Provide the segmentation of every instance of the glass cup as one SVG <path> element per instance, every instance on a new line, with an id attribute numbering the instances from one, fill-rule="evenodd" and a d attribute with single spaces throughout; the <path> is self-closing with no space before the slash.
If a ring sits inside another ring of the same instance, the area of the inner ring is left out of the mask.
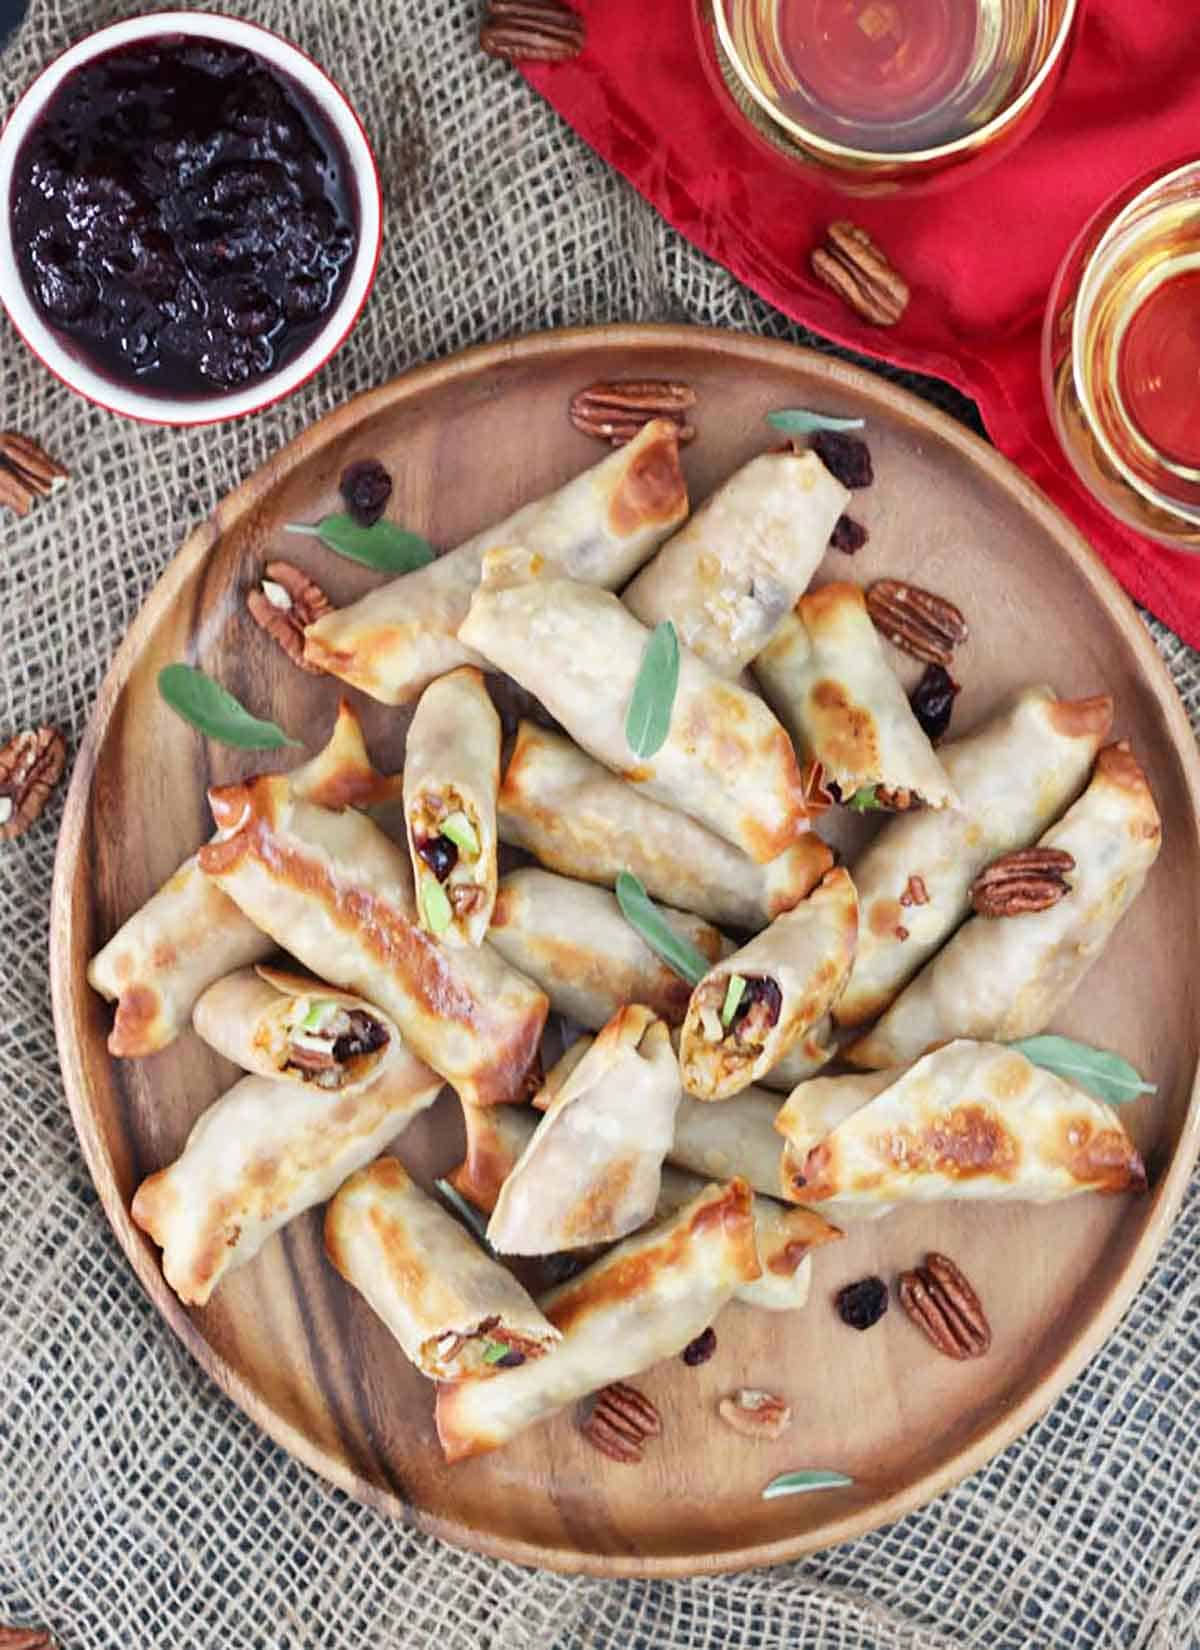
<path id="1" fill-rule="evenodd" d="M 1043 382 L 1050 416 L 1066 456 L 1087 488 L 1107 510 L 1144 535 L 1180 549 L 1200 549 L 1200 160 L 1134 182 L 1087 224 L 1068 254 L 1052 287 L 1043 333 Z"/>

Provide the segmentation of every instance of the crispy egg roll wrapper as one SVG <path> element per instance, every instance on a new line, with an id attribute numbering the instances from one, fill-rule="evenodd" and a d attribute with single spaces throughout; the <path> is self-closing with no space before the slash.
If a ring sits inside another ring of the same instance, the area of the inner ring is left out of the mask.
<path id="1" fill-rule="evenodd" d="M 440 937 L 447 943 L 479 946 L 486 936 L 495 899 L 497 882 L 497 801 L 502 726 L 478 668 L 463 667 L 431 683 L 420 696 L 406 738 L 403 786 L 408 846 L 419 896 L 424 879 L 434 878 L 445 889 L 453 919 Z M 451 841 L 455 860 L 447 875 L 438 877 L 419 851 L 419 844 L 438 840 L 442 820 L 464 816 L 478 845 L 475 853 Z M 418 897 L 418 912 L 423 926 L 429 927 L 424 900 Z"/>
<path id="2" fill-rule="evenodd" d="M 901 1070 L 817 1079 L 797 1090 L 780 1113 L 777 1126 L 789 1141 L 788 1164 L 793 1196 L 807 1204 L 835 1201 L 838 1208 L 955 1199 L 1050 1201 L 1087 1191 L 1143 1191 L 1146 1185 L 1144 1164 L 1114 1109 L 1001 1044 L 960 1039 L 944 1045 Z"/>
<path id="3" fill-rule="evenodd" d="M 991 860 L 1033 842 L 1082 791 L 1096 755 L 1112 724 L 1112 700 L 1105 696 L 1075 701 L 1058 701 L 1048 687 L 1027 688 L 973 733 L 939 748 L 939 757 L 959 797 L 958 809 L 916 810 L 892 817 L 852 867 L 860 902 L 859 946 L 849 982 L 834 1012 L 839 1026 L 857 1026 L 881 1013 L 970 912 L 970 883 Z"/>
<path id="4" fill-rule="evenodd" d="M 533 983 L 509 967 L 491 946 L 443 948 L 416 923 L 409 858 L 371 820 L 351 809 L 336 813 L 296 799 L 283 779 L 265 777 L 211 791 L 210 801 L 223 838 L 200 851 L 201 866 L 257 925 L 313 972 L 378 1006 L 396 1023 L 406 1044 L 469 1100 L 486 1104 L 519 1099 L 534 1061 L 549 1004 Z"/>
<path id="5" fill-rule="evenodd" d="M 957 806 L 956 792 L 885 656 L 883 644 L 868 613 L 863 591 L 852 583 L 834 583 L 801 597 L 794 612 L 784 616 L 772 640 L 754 662 L 754 673 L 767 700 L 805 758 L 821 764 L 826 781 L 835 783 L 846 802 L 861 788 L 878 785 L 911 791 L 924 805 L 936 809 Z"/>
<path id="6" fill-rule="evenodd" d="M 847 871 L 840 867 L 828 873 L 812 894 L 739 950 L 714 966 L 693 990 L 680 1036 L 680 1065 L 686 1092 L 701 1100 L 725 1100 L 762 1076 L 828 1013 L 844 986 L 854 956 L 859 911 L 854 885 Z M 734 975 L 747 982 L 743 998 L 727 1026 L 721 1013 Z M 775 994 L 775 1001 L 761 990 L 764 986 Z"/>
<path id="7" fill-rule="evenodd" d="M 119 930 L 89 964 L 88 979 L 93 988 L 118 1006 L 107 1049 L 115 1056 L 146 1056 L 168 1046 L 187 1025 L 198 997 L 213 981 L 270 955 L 276 947 L 202 871 L 194 853 Z M 385 805 L 399 784 L 381 777 L 370 764 L 356 715 L 346 701 L 341 702 L 332 735 L 322 752 L 287 776 L 296 794 L 330 807 Z"/>
<path id="8" fill-rule="evenodd" d="M 611 887 L 623 869 L 637 876 L 653 898 L 721 925 L 755 932 L 805 897 L 833 864 L 833 854 L 815 832 L 807 832 L 775 859 L 760 865 L 689 816 L 649 798 L 640 787 L 623 781 L 562 736 L 522 720 L 502 782 L 498 807 L 501 840 L 532 853 L 544 867 L 566 876 Z"/>
<path id="9" fill-rule="evenodd" d="M 377 1156 L 440 1093 L 442 1079 L 403 1048 L 386 1077 L 360 1093 L 350 1095 L 309 1086 L 284 1089 L 275 1080 L 246 1076 L 199 1117 L 178 1160 L 141 1183 L 132 1203 L 132 1218 L 162 1249 L 163 1270 L 168 1283 L 185 1304 L 204 1305 L 223 1276 L 251 1259 L 274 1232 L 304 1211 L 328 1199 L 347 1177 Z"/>
<path id="10" fill-rule="evenodd" d="M 681 642 L 723 676 L 734 679 L 767 644 L 810 581 L 829 544 L 831 534 L 848 501 L 849 491 L 829 472 L 814 451 L 765 452 L 745 465 L 717 490 L 664 545 L 624 592 L 623 599 L 633 614 L 647 627 L 671 619 Z"/>
<path id="11" fill-rule="evenodd" d="M 330 1261 L 376 1312 L 412 1363 L 425 1375 L 438 1381 L 467 1377 L 486 1385 L 493 1377 L 508 1378 L 510 1367 L 491 1360 L 500 1346 L 516 1362 L 533 1364 L 559 1340 L 559 1335 L 515 1277 L 484 1251 L 460 1223 L 414 1183 L 397 1159 L 384 1156 L 351 1177 L 332 1200 L 325 1218 L 325 1245 Z"/>
<path id="12" fill-rule="evenodd" d="M 899 996 L 874 1028 L 842 1053 L 852 1064 L 882 1069 L 902 1064 L 954 1036 L 1010 1042 L 1042 1032 L 1079 985 L 1139 892 L 1161 848 L 1161 822 L 1145 776 L 1125 742 L 1101 751 L 1090 786 L 1059 822 L 1043 835 L 1039 845 L 1069 852 L 1076 867 L 1064 874 L 1071 891 L 1051 908 L 998 919 L 972 915 L 938 955 Z"/>
<path id="13" fill-rule="evenodd" d="M 534 868 L 522 868 L 501 879 L 488 941 L 510 964 L 541 986 L 555 1011 L 577 1024 L 598 1031 L 628 1002 L 642 1003 L 670 1025 L 682 1023 L 690 995 L 689 985 L 653 952 L 623 915 L 614 893 Z M 732 949 L 731 943 L 709 924 L 685 912 L 662 909 L 663 918 L 712 962 Z"/>
<path id="14" fill-rule="evenodd" d="M 438 1433 L 447 1460 L 453 1462 L 500 1447 L 520 1431 L 614 1381 L 625 1380 L 678 1353 L 709 1325 L 737 1288 L 759 1276 L 751 1193 L 742 1181 L 709 1186 L 664 1223 L 625 1240 L 572 1279 L 549 1293 L 539 1304 L 562 1338 L 542 1359 L 505 1372 L 502 1381 L 462 1380 L 438 1386 L 436 1411 Z"/>
<path id="15" fill-rule="evenodd" d="M 626 740 L 626 716 L 651 635 L 610 592 L 563 578 L 542 575 L 537 556 L 522 548 L 494 552 L 485 560 L 484 577 L 459 634 L 540 701 L 579 746 L 654 800 L 684 812 L 762 864 L 785 852 L 809 826 L 796 756 L 785 732 L 761 698 L 719 675 L 686 648 L 680 648 L 679 675 L 665 741 L 653 756 L 638 758 Z"/>
<path id="16" fill-rule="evenodd" d="M 523 543 L 563 576 L 617 590 L 688 514 L 687 490 L 679 464 L 677 430 L 669 420 L 653 420 L 630 442 L 551 494 L 533 502 L 428 565 L 385 584 L 348 607 L 331 612 L 306 629 L 305 658 L 387 704 L 401 704 L 417 696 L 431 681 L 466 664 L 481 665 L 484 659 L 456 637 L 479 581 L 483 557 L 494 547 Z"/>

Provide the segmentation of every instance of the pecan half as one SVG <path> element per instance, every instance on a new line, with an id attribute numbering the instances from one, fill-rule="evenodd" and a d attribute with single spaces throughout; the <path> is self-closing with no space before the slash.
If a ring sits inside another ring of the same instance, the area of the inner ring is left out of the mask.
<path id="1" fill-rule="evenodd" d="M 646 1441 L 661 1434 L 661 1419 L 653 1403 L 635 1388 L 621 1381 L 605 1386 L 595 1395 L 590 1412 L 580 1428 L 593 1446 L 614 1461 L 630 1464 L 641 1462 Z"/>
<path id="2" fill-rule="evenodd" d="M 946 1256 L 931 1251 L 926 1257 L 924 1266 L 902 1273 L 899 1279 L 899 1299 L 906 1313 L 938 1350 L 955 1359 L 963 1360 L 982 1356 L 989 1350 L 992 1338 L 991 1328 L 978 1296 L 957 1265 Z"/>
<path id="3" fill-rule="evenodd" d="M 584 19 L 557 0 L 490 0 L 480 31 L 479 44 L 483 53 L 508 61 L 563 61 L 577 56 L 585 44 L 586 33 Z"/>
<path id="4" fill-rule="evenodd" d="M 1070 892 L 1071 886 L 1066 880 L 1066 874 L 1076 868 L 1073 856 L 1064 850 L 1034 846 L 1003 855 L 989 865 L 975 879 L 970 889 L 972 906 L 977 915 L 989 918 L 1011 917 L 1047 909 L 1056 904 Z"/>
<path id="5" fill-rule="evenodd" d="M 849 220 L 838 220 L 827 226 L 825 243 L 811 254 L 811 267 L 818 279 L 831 288 L 864 320 L 881 327 L 892 326 L 900 320 L 909 302 L 909 285 L 893 266 L 867 231 Z"/>
<path id="6" fill-rule="evenodd" d="M 266 565 L 263 584 L 247 593 L 246 604 L 250 615 L 259 626 L 270 635 L 296 665 L 309 674 L 326 674 L 322 667 L 304 657 L 304 629 L 332 610 L 332 605 L 319 586 L 300 570 L 287 562 L 276 561 Z"/>
<path id="7" fill-rule="evenodd" d="M 894 645 L 915 658 L 948 668 L 956 647 L 967 640 L 969 630 L 963 614 L 953 603 L 934 593 L 896 579 L 881 579 L 868 589 L 865 600 L 868 612 L 876 627 Z"/>
<path id="8" fill-rule="evenodd" d="M 0 840 L 14 839 L 29 828 L 39 816 L 63 771 L 66 751 L 64 738 L 56 729 L 41 727 L 36 730 L 19 733 L 0 749 Z"/>
<path id="9" fill-rule="evenodd" d="M 744 1436 L 769 1440 L 776 1440 L 790 1427 L 792 1416 L 791 1408 L 783 1399 L 762 1389 L 743 1388 L 719 1401 L 718 1411 L 722 1419 L 735 1431 Z"/>
<path id="10" fill-rule="evenodd" d="M 18 516 L 25 517 L 37 499 L 50 496 L 65 486 L 70 472 L 53 460 L 33 441 L 15 432 L 0 432 L 0 506 L 9 506 Z"/>
<path id="11" fill-rule="evenodd" d="M 609 442 L 615 447 L 628 443 L 649 421 L 665 418 L 676 424 L 680 444 L 691 442 L 697 431 L 687 419 L 687 413 L 696 403 L 696 393 L 686 384 L 663 381 L 630 381 L 598 382 L 577 391 L 570 402 L 569 415 L 573 426 L 583 433 Z"/>
<path id="12" fill-rule="evenodd" d="M 0 1650 L 57 1650 L 56 1642 L 47 1630 L 29 1627 L 0 1626 Z"/>

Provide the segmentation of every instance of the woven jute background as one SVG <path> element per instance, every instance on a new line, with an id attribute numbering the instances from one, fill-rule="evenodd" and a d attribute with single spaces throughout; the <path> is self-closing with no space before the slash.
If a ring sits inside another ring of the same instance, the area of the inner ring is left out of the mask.
<path id="1" fill-rule="evenodd" d="M 788 1646 L 790 1650 L 1028 1650 L 1033 1647 L 1193 1650 L 1200 1642 L 1200 1201 L 1194 1191 L 1153 1274 L 1105 1350 L 1032 1433 L 954 1493 L 890 1529 L 792 1568 L 678 1584 L 605 1583 L 545 1576 L 451 1550 L 348 1502 L 260 1435 L 193 1365 L 149 1306 L 111 1237 L 79 1155 L 59 1080 L 47 981 L 47 916 L 60 796 L 37 827 L 0 854 L 0 1622 L 46 1622 L 67 1650 L 256 1650 L 260 1646 L 383 1647 L 643 1647 Z M 89 409 L 41 370 L 6 326 L 0 342 L 0 424 L 32 434 L 73 469 L 71 488 L 20 525 L 6 518 L 0 550 L 0 733 L 50 721 L 77 743 L 103 673 L 133 616 L 183 537 L 215 501 L 312 420 L 357 391 L 473 342 L 560 324 L 652 318 L 712 323 L 811 342 L 678 239 L 506 69 L 477 55 L 475 0 L 406 0 L 389 6 L 309 0 L 252 0 L 238 9 L 290 37 L 338 72 L 380 149 L 387 200 L 386 248 L 375 293 L 354 337 L 312 387 L 281 408 L 233 427 L 187 434 L 138 427 Z M 32 16 L 0 62 L 2 110 L 55 51 L 125 10 L 80 0 L 34 0 Z M 1158 628 L 1157 639 L 1194 716 L 1200 711 L 1200 657 Z M 915 386 L 970 418 L 951 391 Z"/>

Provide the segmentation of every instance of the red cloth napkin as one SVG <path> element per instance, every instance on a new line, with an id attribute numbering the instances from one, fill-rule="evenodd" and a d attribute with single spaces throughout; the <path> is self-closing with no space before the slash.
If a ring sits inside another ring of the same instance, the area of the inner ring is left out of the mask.
<path id="1" fill-rule="evenodd" d="M 978 402 L 991 437 L 1077 524 L 1127 590 L 1193 645 L 1200 645 L 1200 556 L 1159 546 L 1116 523 L 1077 483 L 1049 425 L 1040 382 L 1040 331 L 1050 283 L 1069 245 L 1096 209 L 1146 170 L 1200 155 L 1200 15 L 1193 4 L 1172 0 L 1084 0 L 1072 56 L 1049 111 L 1033 135 L 990 169 L 936 194 L 854 201 L 800 177 L 732 121 L 718 104 L 700 59 L 690 0 L 575 0 L 588 18 L 588 43 L 581 57 L 563 64 L 527 66 L 527 78 L 592 147 L 619 170 L 685 237 L 786 314 L 844 345 L 950 381 Z M 885 332 L 863 323 L 809 273 L 809 256 L 831 218 L 847 215 L 873 233 L 913 286 L 913 299 L 901 323 Z"/>

